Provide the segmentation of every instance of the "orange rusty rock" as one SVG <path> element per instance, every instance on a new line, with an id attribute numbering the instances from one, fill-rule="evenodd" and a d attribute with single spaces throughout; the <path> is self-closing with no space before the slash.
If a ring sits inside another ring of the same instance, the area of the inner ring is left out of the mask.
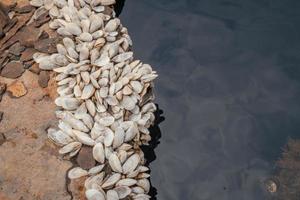
<path id="1" fill-rule="evenodd" d="M 72 179 L 69 184 L 68 187 L 70 193 L 72 193 L 73 199 L 74 200 L 86 200 L 85 193 L 84 183 L 86 179 L 86 177 L 82 177 L 77 179 Z"/>
<path id="2" fill-rule="evenodd" d="M 22 81 L 16 81 L 14 82 L 10 85 L 7 87 L 7 91 L 11 93 L 10 94 L 14 97 L 21 97 L 27 94 L 27 90 L 25 86 Z"/>
<path id="3" fill-rule="evenodd" d="M 45 91 L 52 100 L 55 100 L 57 96 L 57 84 L 55 80 L 54 74 L 53 73 L 50 75 L 50 79 L 48 83 L 48 87 L 44 89 Z"/>

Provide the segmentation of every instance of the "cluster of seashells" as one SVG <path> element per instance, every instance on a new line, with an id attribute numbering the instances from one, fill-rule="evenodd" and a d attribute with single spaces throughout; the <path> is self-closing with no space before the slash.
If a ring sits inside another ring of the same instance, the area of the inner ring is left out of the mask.
<path id="1" fill-rule="evenodd" d="M 48 129 L 48 136 L 53 142 L 62 147 L 58 152 L 63 155 L 74 156 L 78 153 L 83 145 L 91 146 L 93 157 L 97 162 L 97 166 L 87 170 L 77 167 L 70 170 L 68 174 L 69 179 L 74 179 L 86 176 L 85 186 L 86 190 L 86 199 L 91 200 L 108 200 L 129 199 L 142 200 L 151 199 L 148 194 L 150 187 L 148 168 L 144 166 L 145 160 L 139 145 L 146 144 L 151 140 L 149 128 L 154 122 L 156 106 L 153 102 L 154 96 L 152 92 L 153 81 L 157 76 L 156 72 L 152 70 L 151 66 L 133 58 L 133 53 L 130 49 L 132 42 L 127 30 L 116 17 L 112 7 L 116 0 L 31 0 L 31 5 L 43 9 L 47 9 L 51 18 L 49 26 L 57 32 L 63 39 L 57 46 L 57 53 L 50 55 L 39 53 L 34 54 L 34 59 L 42 70 L 53 70 L 56 74 L 58 98 L 54 101 L 59 108 L 55 113 L 59 119 L 58 130 L 52 128 Z"/>

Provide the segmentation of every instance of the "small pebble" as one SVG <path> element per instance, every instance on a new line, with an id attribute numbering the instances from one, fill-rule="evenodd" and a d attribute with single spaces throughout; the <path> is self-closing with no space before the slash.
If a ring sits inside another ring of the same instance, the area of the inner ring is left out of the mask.
<path id="1" fill-rule="evenodd" d="M 39 85 L 43 88 L 46 88 L 48 86 L 48 82 L 50 78 L 49 72 L 45 71 L 41 71 L 39 75 L 38 81 Z"/>

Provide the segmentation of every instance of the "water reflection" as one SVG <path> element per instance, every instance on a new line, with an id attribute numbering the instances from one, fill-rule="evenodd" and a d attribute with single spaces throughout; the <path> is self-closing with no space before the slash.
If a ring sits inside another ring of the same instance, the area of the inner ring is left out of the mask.
<path id="1" fill-rule="evenodd" d="M 155 150 L 157 158 L 151 165 L 151 180 L 157 189 L 157 200 L 183 200 L 187 199 L 208 200 L 254 200 L 271 198 L 261 187 L 261 183 L 272 173 L 274 162 L 280 155 L 281 148 L 286 142 L 288 137 L 295 138 L 299 137 L 300 123 L 300 55 L 300 39 L 299 16 L 300 2 L 296 0 L 281 1 L 249 0 L 242 1 L 224 0 L 161 0 L 157 1 L 141 0 L 127 1 L 120 17 L 132 37 L 136 57 L 152 65 L 158 72 L 160 76 L 155 85 L 158 104 L 163 108 L 166 121 L 160 125 L 163 136 L 160 140 L 161 144 Z"/>

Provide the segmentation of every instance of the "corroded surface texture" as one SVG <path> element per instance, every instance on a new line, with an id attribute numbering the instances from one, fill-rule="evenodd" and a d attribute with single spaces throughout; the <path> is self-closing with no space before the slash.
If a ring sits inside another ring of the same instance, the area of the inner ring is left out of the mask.
<path id="1" fill-rule="evenodd" d="M 49 95 L 54 87 L 43 89 L 38 85 L 38 76 L 27 70 L 18 81 L 22 81 L 27 90 L 27 94 L 19 98 L 12 97 L 7 91 L 3 96 L 0 105 L 0 109 L 3 114 L 3 118 L 0 127 L 0 131 L 4 137 L 3 141 L 0 144 L 0 199 L 41 199 L 45 200 L 56 199 L 66 200 L 71 198 L 66 189 L 65 175 L 67 171 L 72 165 L 69 161 L 65 161 L 58 157 L 56 148 L 52 144 L 48 142 L 45 129 L 56 121 L 55 117 L 53 113 L 55 106 Z M 1 82 L 9 86 L 16 80 L 0 78 Z"/>

